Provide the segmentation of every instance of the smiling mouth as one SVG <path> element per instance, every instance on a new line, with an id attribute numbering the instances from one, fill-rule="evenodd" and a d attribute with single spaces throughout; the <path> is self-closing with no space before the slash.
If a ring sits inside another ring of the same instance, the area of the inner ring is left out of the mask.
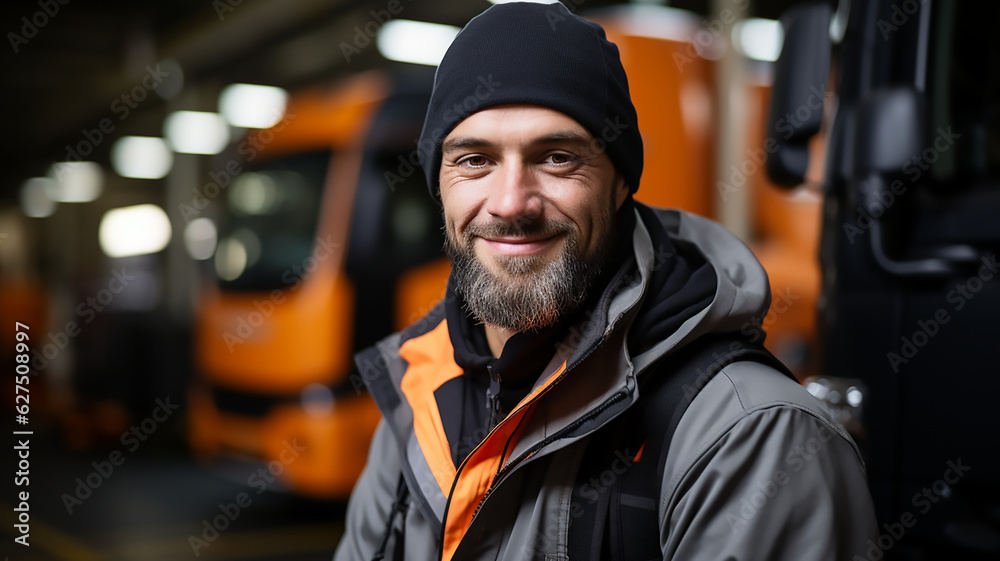
<path id="1" fill-rule="evenodd" d="M 563 233 L 558 233 L 542 238 L 526 238 L 514 237 L 480 238 L 494 253 L 506 256 L 524 256 L 533 255 L 545 250 L 566 234 Z"/>

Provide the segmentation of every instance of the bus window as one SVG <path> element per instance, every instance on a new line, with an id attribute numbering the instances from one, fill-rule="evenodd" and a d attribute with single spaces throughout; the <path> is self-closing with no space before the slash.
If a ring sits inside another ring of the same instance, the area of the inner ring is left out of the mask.
<path id="1" fill-rule="evenodd" d="M 308 258 L 313 247 L 322 192 L 330 157 L 330 151 L 320 151 L 274 159 L 248 169 L 234 179 L 227 193 L 227 212 L 222 222 L 219 246 L 216 256 L 216 271 L 220 288 L 229 291 L 263 291 L 284 288 L 288 285 L 288 272 Z"/>

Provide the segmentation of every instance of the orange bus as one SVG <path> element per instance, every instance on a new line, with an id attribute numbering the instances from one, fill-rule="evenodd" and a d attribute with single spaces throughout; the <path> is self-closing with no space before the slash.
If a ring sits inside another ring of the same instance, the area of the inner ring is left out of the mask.
<path id="1" fill-rule="evenodd" d="M 430 75 L 415 69 L 408 73 L 369 72 L 349 78 L 332 87 L 319 87 L 291 97 L 284 120 L 270 129 L 255 131 L 239 147 L 247 162 L 225 191 L 213 274 L 203 283 L 195 328 L 197 382 L 190 391 L 190 441 L 195 453 L 208 458 L 225 451 L 265 462 L 269 471 L 294 491 L 318 497 L 346 498 L 365 462 L 368 443 L 379 416 L 353 366 L 353 353 L 392 331 L 443 295 L 449 266 L 443 258 L 439 208 L 428 196 L 423 176 L 415 164 L 415 145 L 430 90 Z"/>

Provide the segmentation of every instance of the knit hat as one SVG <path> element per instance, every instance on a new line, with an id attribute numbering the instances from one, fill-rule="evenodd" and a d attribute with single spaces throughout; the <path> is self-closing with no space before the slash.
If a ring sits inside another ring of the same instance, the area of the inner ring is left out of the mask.
<path id="1" fill-rule="evenodd" d="M 563 4 L 510 3 L 494 5 L 471 20 L 457 36 L 436 71 L 434 85 L 417 151 L 432 197 L 437 193 L 443 140 L 463 120 L 474 113 L 491 107 L 510 104 L 531 104 L 554 109 L 576 120 L 594 136 L 597 146 L 605 149 L 615 167 L 633 192 L 638 188 L 643 165 L 643 147 L 634 106 L 631 101 L 626 74 L 621 63 L 617 46 L 607 40 L 602 26 L 572 14 Z"/>

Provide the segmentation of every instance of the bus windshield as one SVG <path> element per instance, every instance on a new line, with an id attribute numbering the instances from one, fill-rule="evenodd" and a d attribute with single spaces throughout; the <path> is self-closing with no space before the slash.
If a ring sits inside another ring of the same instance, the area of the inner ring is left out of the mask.
<path id="1" fill-rule="evenodd" d="M 327 150 L 271 159 L 249 168 L 235 178 L 227 191 L 225 216 L 221 220 L 218 249 L 216 253 L 215 268 L 220 289 L 236 291 L 257 291 L 281 288 L 287 284 L 283 279 L 295 264 L 300 264 L 310 255 L 314 241 L 324 181 L 332 154 Z"/>

